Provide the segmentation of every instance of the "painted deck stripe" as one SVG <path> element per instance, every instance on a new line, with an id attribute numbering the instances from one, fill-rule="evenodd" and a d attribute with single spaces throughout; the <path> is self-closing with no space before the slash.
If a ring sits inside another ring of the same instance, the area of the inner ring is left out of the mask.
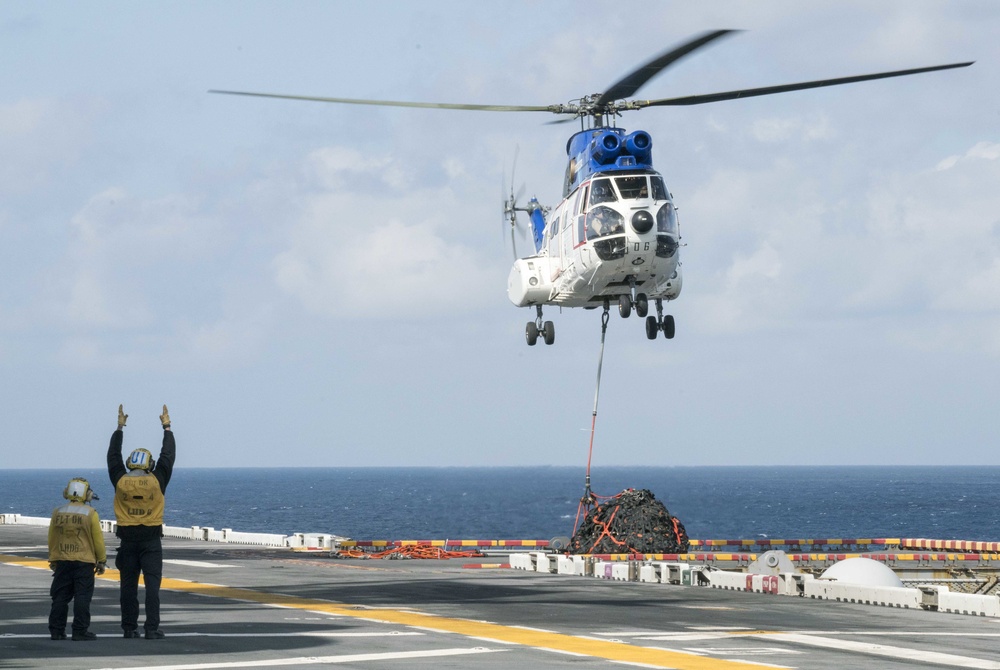
<path id="1" fill-rule="evenodd" d="M 431 658 L 489 653 L 503 651 L 478 647 L 476 648 L 459 648 L 391 653 L 356 654 L 336 656 L 287 658 L 250 661 L 165 665 L 146 665 L 127 668 L 102 668 L 97 670 L 206 670 L 228 668 L 240 668 L 319 664 L 334 664 L 424 658 Z"/>
<path id="2" fill-rule="evenodd" d="M 418 612 L 393 609 L 356 609 L 355 605 L 260 592 L 247 589 L 212 586 L 164 578 L 161 588 L 298 609 L 303 609 L 378 622 L 420 627 L 425 630 L 458 634 L 488 642 L 511 643 L 545 650 L 578 654 L 615 661 L 626 661 L 679 670 L 722 670 L 732 668 L 760 668 L 758 664 L 710 659 L 687 653 L 639 647 L 602 640 L 589 640 L 568 634 L 529 630 L 490 623 L 429 615 Z"/>
<path id="3" fill-rule="evenodd" d="M 794 644 L 848 651 L 877 656 L 963 668 L 972 668 L 980 670 L 1000 670 L 1000 663 L 976 658 L 930 651 L 924 651 L 881 644 L 858 642 L 840 638 L 834 639 L 807 634 L 781 633 L 752 634 L 765 640 L 776 640 Z"/>
<path id="4" fill-rule="evenodd" d="M 204 561 L 199 561 L 175 559 L 163 559 L 163 563 L 165 563 L 193 567 L 216 568 L 236 568 L 240 566 L 230 564 L 216 563 Z"/>

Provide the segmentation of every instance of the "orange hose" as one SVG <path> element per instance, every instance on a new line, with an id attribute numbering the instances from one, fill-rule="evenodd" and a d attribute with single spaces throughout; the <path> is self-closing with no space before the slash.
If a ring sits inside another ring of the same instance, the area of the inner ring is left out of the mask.
<path id="1" fill-rule="evenodd" d="M 449 551 L 439 547 L 423 545 L 405 545 L 374 553 L 368 553 L 358 550 L 339 550 L 336 555 L 347 558 L 361 558 L 384 559 L 400 558 L 419 559 L 444 559 L 478 557 L 484 555 L 477 550 L 465 551 Z"/>

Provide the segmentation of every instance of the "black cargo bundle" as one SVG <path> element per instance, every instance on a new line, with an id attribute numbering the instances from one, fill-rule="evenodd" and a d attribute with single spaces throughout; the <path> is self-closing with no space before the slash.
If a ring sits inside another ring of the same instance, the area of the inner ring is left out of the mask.
<path id="1" fill-rule="evenodd" d="M 667 554 L 686 553 L 689 547 L 689 540 L 683 525 L 677 518 L 670 515 L 666 507 L 648 489 L 636 490 L 628 489 L 590 510 L 571 541 L 570 554 L 646 554 L 663 553 Z"/>

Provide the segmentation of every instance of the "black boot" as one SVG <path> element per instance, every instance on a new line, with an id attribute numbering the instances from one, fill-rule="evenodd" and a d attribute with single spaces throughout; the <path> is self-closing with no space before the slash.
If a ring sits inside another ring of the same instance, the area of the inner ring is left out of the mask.
<path id="1" fill-rule="evenodd" d="M 74 631 L 72 635 L 72 641 L 92 641 L 97 639 L 96 634 L 88 631 L 78 632 Z"/>

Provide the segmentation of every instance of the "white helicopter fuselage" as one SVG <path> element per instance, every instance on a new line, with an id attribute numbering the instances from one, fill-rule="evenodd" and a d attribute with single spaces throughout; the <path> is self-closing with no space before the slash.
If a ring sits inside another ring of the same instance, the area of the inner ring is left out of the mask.
<path id="1" fill-rule="evenodd" d="M 675 207 L 660 175 L 652 169 L 597 174 L 582 183 L 549 213 L 538 252 L 534 255 L 516 260 L 508 278 L 508 297 L 518 307 L 537 305 L 595 308 L 626 295 L 632 297 L 639 291 L 652 300 L 673 300 L 680 294 L 682 279 L 678 251 L 680 236 Z"/>

